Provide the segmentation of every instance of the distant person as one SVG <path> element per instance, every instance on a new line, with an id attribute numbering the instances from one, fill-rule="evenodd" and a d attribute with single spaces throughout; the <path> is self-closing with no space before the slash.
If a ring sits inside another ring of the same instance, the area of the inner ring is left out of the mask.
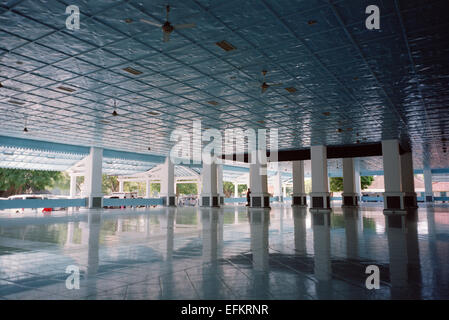
<path id="1" fill-rule="evenodd" d="M 245 206 L 250 206 L 250 197 L 251 191 L 249 187 L 246 194 L 247 201 L 247 205 Z"/>

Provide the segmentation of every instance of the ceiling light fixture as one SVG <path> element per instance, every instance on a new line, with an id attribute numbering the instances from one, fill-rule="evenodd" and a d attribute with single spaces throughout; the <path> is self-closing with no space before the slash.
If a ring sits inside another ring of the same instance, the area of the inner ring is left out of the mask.
<path id="1" fill-rule="evenodd" d="M 25 117 L 25 122 L 23 131 L 24 133 L 28 133 L 27 124 L 27 117 Z"/>
<path id="2" fill-rule="evenodd" d="M 7 101 L 12 104 L 20 105 L 24 105 L 25 103 L 20 101 L 12 100 Z"/>
<path id="3" fill-rule="evenodd" d="M 133 68 L 129 67 L 125 67 L 127 68 L 123 68 L 123 70 L 134 75 L 138 75 L 142 74 L 142 72 Z"/>
<path id="4" fill-rule="evenodd" d="M 68 87 L 60 86 L 58 87 L 57 88 L 57 89 L 69 92 L 72 93 L 70 92 L 74 92 L 77 90 Z"/>
<path id="5" fill-rule="evenodd" d="M 219 42 L 215 42 L 217 43 L 215 44 L 224 50 L 227 51 L 231 51 L 236 49 L 233 45 L 228 42 L 224 40 L 223 40 Z"/>
<path id="6" fill-rule="evenodd" d="M 113 110 L 112 115 L 115 116 L 113 117 L 118 116 L 118 114 L 116 110 L 116 100 L 114 100 L 114 112 Z"/>

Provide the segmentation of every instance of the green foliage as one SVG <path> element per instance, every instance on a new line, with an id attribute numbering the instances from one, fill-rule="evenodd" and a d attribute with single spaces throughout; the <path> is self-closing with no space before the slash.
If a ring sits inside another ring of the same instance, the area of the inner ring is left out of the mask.
<path id="1" fill-rule="evenodd" d="M 53 171 L 34 170 L 12 169 L 0 168 L 0 188 L 3 196 L 7 196 L 24 193 L 31 193 L 46 190 L 46 188 L 53 187 L 62 177 L 61 172 Z"/>
<path id="2" fill-rule="evenodd" d="M 176 189 L 176 194 L 182 194 L 186 195 L 197 194 L 198 190 L 197 189 L 197 184 L 195 183 L 178 183 Z"/>
<path id="3" fill-rule="evenodd" d="M 366 189 L 371 185 L 374 180 L 374 177 L 372 176 L 361 176 L 361 190 Z"/>
<path id="4" fill-rule="evenodd" d="M 341 177 L 331 177 L 330 180 L 330 191 L 335 192 L 343 191 L 343 178 Z M 364 189 L 368 188 L 372 183 L 374 181 L 374 177 L 370 176 L 362 176 L 360 177 L 361 181 L 361 188 Z"/>
<path id="5" fill-rule="evenodd" d="M 102 190 L 103 194 L 108 195 L 112 193 L 113 192 L 118 192 L 119 190 L 119 185 L 118 178 L 115 176 L 109 176 L 105 174 L 103 174 L 102 177 Z"/>
<path id="6" fill-rule="evenodd" d="M 160 193 L 160 183 L 151 183 L 150 189 L 151 187 L 151 192 L 153 193 L 155 192 Z"/>
<path id="7" fill-rule="evenodd" d="M 223 192 L 227 198 L 233 198 L 234 196 L 235 187 L 234 183 L 228 181 L 224 181 L 223 186 Z M 246 193 L 247 189 L 248 188 L 246 184 L 239 184 L 238 187 L 238 192 L 239 196 L 243 196 L 246 197 Z"/>
<path id="8" fill-rule="evenodd" d="M 341 177 L 331 177 L 330 180 L 330 191 L 332 192 L 336 192 L 343 191 L 343 178 Z"/>
<path id="9" fill-rule="evenodd" d="M 124 192 L 137 192 L 137 195 L 140 196 L 144 196 L 146 192 L 146 183 L 144 182 L 133 182 L 129 181 L 131 182 L 124 182 Z"/>
<path id="10" fill-rule="evenodd" d="M 238 195 L 245 194 L 245 196 L 246 198 L 246 194 L 248 187 L 246 184 L 239 184 L 238 188 L 238 192 L 240 194 Z"/>
<path id="11" fill-rule="evenodd" d="M 234 196 L 234 187 L 235 189 L 234 183 L 228 181 L 224 181 L 223 184 L 223 193 L 224 193 L 226 198 L 229 198 Z M 219 190 L 218 190 L 219 192 L 221 191 Z"/>

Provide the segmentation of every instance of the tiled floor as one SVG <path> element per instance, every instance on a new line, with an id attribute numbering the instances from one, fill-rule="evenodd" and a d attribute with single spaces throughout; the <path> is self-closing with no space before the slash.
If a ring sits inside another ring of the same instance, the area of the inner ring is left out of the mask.
<path id="1" fill-rule="evenodd" d="M 267 211 L 230 206 L 219 209 L 193 208 L 164 208 L 87 211 L 60 213 L 52 217 L 25 216 L 21 217 L 0 217 L 0 299 L 404 299 L 449 299 L 449 206 L 422 207 L 394 226 L 387 227 L 381 206 L 365 206 L 359 210 L 341 209 L 339 203 L 335 203 L 332 215 L 313 216 L 307 209 L 292 209 L 289 205 L 273 204 L 272 209 Z M 380 289 L 368 290 L 364 284 L 368 276 L 365 272 L 367 265 L 377 265 L 380 269 Z M 80 268 L 80 289 L 69 290 L 66 286 L 66 269 L 69 264 Z"/>

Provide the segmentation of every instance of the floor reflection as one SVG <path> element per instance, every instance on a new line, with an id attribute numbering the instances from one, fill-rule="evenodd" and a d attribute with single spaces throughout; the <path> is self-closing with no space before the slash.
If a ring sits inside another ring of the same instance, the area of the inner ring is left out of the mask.
<path id="1" fill-rule="evenodd" d="M 64 216 L 45 218 L 32 217 L 0 219 L 0 299 L 445 299 L 449 298 L 449 206 L 423 207 L 402 216 L 384 216 L 382 208 L 373 205 L 356 209 L 335 207 L 331 214 L 311 214 L 308 209 L 274 204 L 270 210 L 231 206 L 220 208 L 164 208 L 87 211 L 73 211 Z M 67 265 L 79 266 L 81 274 L 81 290 L 68 290 L 65 285 Z M 378 291 L 365 288 L 366 267 L 374 264 L 380 268 L 381 287 Z"/>

